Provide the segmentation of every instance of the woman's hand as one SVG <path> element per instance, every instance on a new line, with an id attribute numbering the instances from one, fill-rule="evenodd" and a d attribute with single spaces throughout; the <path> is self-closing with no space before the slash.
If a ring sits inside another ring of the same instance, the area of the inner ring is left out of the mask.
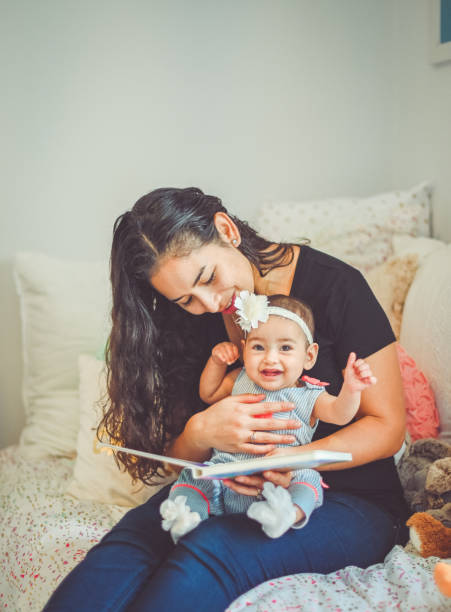
<path id="1" fill-rule="evenodd" d="M 287 402 L 264 402 L 264 395 L 241 394 L 227 397 L 215 403 L 205 410 L 192 416 L 185 427 L 184 437 L 189 438 L 191 446 L 195 447 L 197 451 L 206 453 L 213 447 L 226 452 L 235 453 L 239 452 L 260 455 L 266 454 L 273 450 L 276 444 L 292 444 L 296 438 L 292 435 L 278 434 L 271 431 L 281 429 L 297 429 L 301 424 L 299 420 L 295 419 L 282 420 L 272 416 L 273 412 L 285 412 L 293 410 L 294 404 Z M 259 418 L 255 417 L 264 414 Z"/>
<path id="2" fill-rule="evenodd" d="M 179 448 L 173 448 L 172 456 L 182 456 L 196 460 L 205 460 L 213 447 L 223 451 L 233 453 L 240 452 L 258 455 L 265 455 L 278 450 L 275 444 L 291 444 L 296 440 L 293 435 L 273 433 L 273 430 L 284 429 L 297 429 L 303 424 L 297 419 L 282 420 L 271 415 L 275 412 L 285 412 L 293 410 L 294 404 L 287 402 L 264 402 L 265 395 L 241 394 L 242 395 L 229 396 L 190 418 L 183 433 L 176 444 Z M 287 488 L 291 480 L 291 472 L 275 471 L 268 471 L 261 474 L 241 476 L 233 480 L 225 480 L 224 484 L 238 493 L 254 496 L 261 492 L 265 479 Z M 181 443 L 185 449 L 190 449 L 190 454 L 183 454 Z"/>
<path id="3" fill-rule="evenodd" d="M 285 488 L 288 487 L 292 479 L 292 471 L 284 470 L 267 470 L 260 474 L 241 476 L 232 479 L 222 480 L 225 485 L 237 493 L 252 496 L 258 495 L 262 491 L 264 483 L 267 481 L 272 482 L 275 486 L 279 485 Z M 276 448 L 265 455 L 269 456 L 295 454 L 299 451 L 299 447 L 291 447 Z"/>

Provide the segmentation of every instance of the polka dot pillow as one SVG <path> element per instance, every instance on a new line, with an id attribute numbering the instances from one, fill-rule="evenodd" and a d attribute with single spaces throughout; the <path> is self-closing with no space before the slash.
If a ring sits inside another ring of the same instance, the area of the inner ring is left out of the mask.
<path id="1" fill-rule="evenodd" d="M 310 239 L 312 246 L 329 253 L 365 271 L 386 261 L 393 252 L 392 243 L 394 235 L 405 234 L 412 236 L 429 236 L 432 187 L 429 183 L 424 182 L 406 191 L 396 191 L 363 198 L 336 198 L 318 201 L 295 202 L 291 201 L 269 202 L 263 205 L 258 214 L 258 220 L 254 225 L 262 235 L 272 240 L 297 242 L 304 238 Z"/>

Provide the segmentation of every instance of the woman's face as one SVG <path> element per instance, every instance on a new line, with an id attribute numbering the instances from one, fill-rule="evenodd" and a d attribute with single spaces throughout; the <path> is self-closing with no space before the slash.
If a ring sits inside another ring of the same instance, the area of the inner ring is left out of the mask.
<path id="1" fill-rule="evenodd" d="M 234 296 L 243 290 L 254 291 L 254 274 L 252 265 L 242 253 L 228 242 L 224 242 L 225 247 L 217 243 L 211 243 L 195 249 L 187 256 L 179 257 L 174 256 L 163 258 L 155 273 L 150 277 L 150 282 L 159 293 L 180 306 L 190 313 L 198 315 L 208 312 L 214 313 L 225 311 L 232 303 Z"/>

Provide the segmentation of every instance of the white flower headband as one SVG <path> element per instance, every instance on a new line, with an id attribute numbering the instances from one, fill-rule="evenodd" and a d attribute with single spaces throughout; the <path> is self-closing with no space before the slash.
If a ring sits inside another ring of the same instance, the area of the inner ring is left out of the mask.
<path id="1" fill-rule="evenodd" d="M 265 323 L 270 315 L 277 315 L 291 320 L 299 325 L 304 333 L 309 344 L 313 343 L 312 335 L 305 321 L 298 315 L 284 308 L 276 306 L 269 306 L 267 296 L 263 295 L 256 295 L 243 290 L 235 300 L 235 306 L 239 316 L 238 323 L 245 332 L 249 332 L 253 329 L 257 329 L 260 322 Z"/>

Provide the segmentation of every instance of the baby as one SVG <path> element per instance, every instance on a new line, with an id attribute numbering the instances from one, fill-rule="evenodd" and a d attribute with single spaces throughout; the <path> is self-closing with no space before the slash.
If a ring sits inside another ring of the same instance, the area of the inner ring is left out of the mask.
<path id="1" fill-rule="evenodd" d="M 340 425 L 347 424 L 355 415 L 360 405 L 361 393 L 365 388 L 376 383 L 368 364 L 351 352 L 344 373 L 344 381 L 338 397 L 328 394 L 323 387 L 327 384 L 302 375 L 303 370 L 309 370 L 314 366 L 318 353 L 318 344 L 313 342 L 314 324 L 310 308 L 295 298 L 284 296 L 259 296 L 243 291 L 235 301 L 238 317 L 237 322 L 245 333 L 245 339 L 241 341 L 244 367 L 227 372 L 227 367 L 239 358 L 239 348 L 230 342 L 222 342 L 214 347 L 200 379 L 200 397 L 210 405 L 231 394 L 253 393 L 266 395 L 266 401 L 291 402 L 296 406 L 292 411 L 260 416 L 290 420 L 295 418 L 301 421 L 301 428 L 294 430 L 283 429 L 283 423 L 277 433 L 295 436 L 296 440 L 289 446 L 299 446 L 311 441 L 319 420 Z M 183 470 L 172 487 L 169 497 L 160 507 L 163 528 L 170 531 L 174 542 L 193 529 L 210 514 L 246 512 L 249 517 L 259 522 L 267 535 L 275 539 L 291 528 L 300 528 L 306 525 L 313 510 L 321 505 L 323 498 L 321 476 L 313 469 L 294 470 L 289 489 L 266 482 L 262 494 L 264 499 L 238 494 L 227 487 L 219 480 L 194 479 L 190 470 Z M 231 462 L 256 457 L 245 453 L 230 453 L 214 450 L 209 463 Z M 250 437 L 249 443 L 264 443 L 265 432 L 258 432 L 258 420 L 255 430 Z M 277 449 L 268 454 L 281 454 Z"/>

